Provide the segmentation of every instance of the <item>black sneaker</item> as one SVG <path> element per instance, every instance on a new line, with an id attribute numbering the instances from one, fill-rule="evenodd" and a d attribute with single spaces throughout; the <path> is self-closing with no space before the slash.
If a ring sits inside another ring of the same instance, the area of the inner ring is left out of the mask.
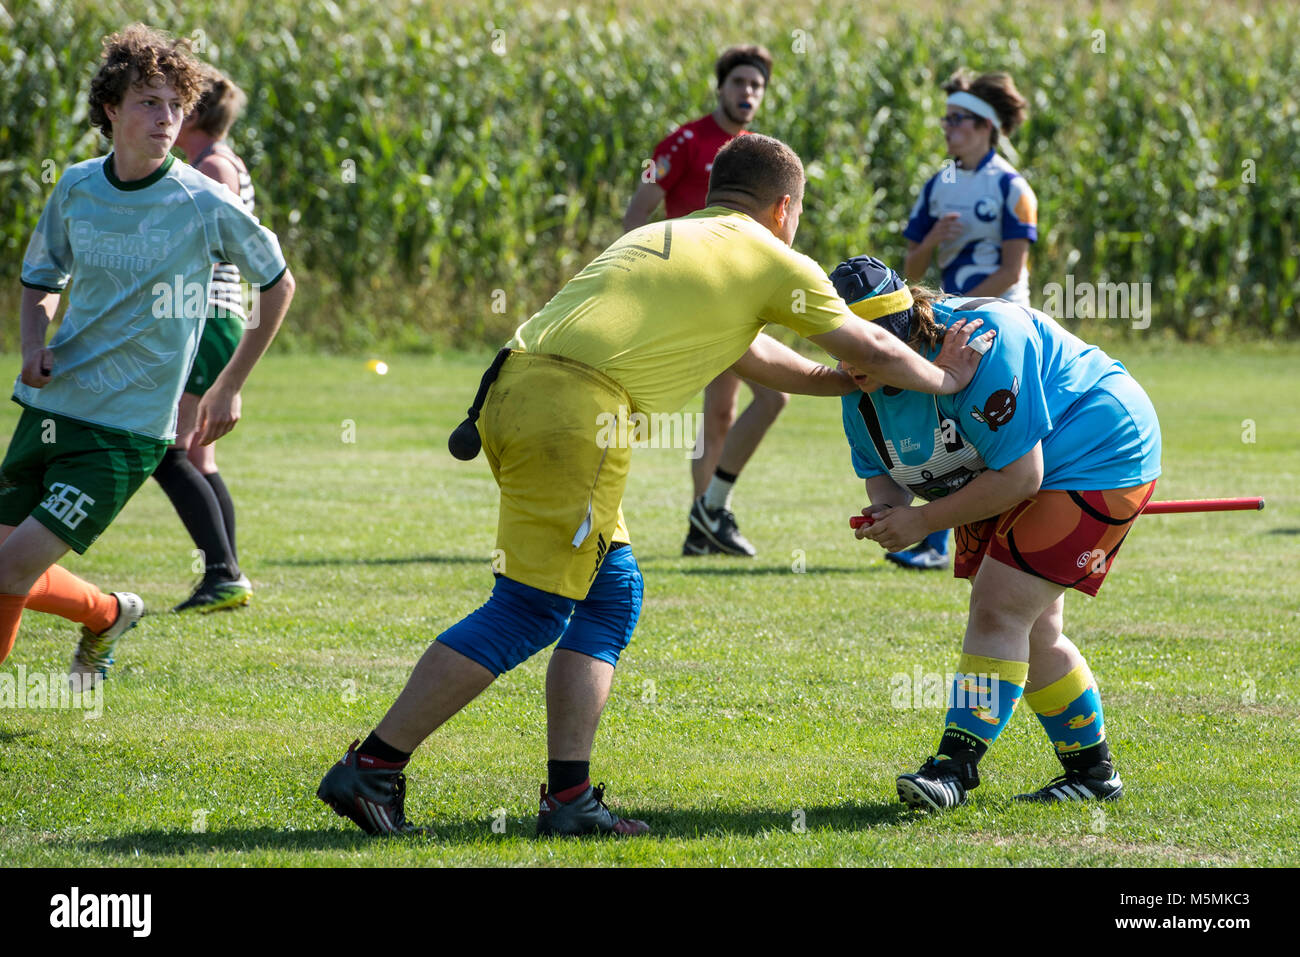
<path id="1" fill-rule="evenodd" d="M 739 533 L 734 514 L 725 508 L 713 509 L 707 508 L 703 495 L 694 502 L 688 518 L 693 527 L 700 531 L 704 538 L 723 553 L 737 556 L 752 557 L 756 555 L 756 549 Z"/>
<path id="2" fill-rule="evenodd" d="M 650 831 L 649 825 L 641 821 L 615 816 L 603 803 L 605 785 L 603 783 L 594 787 L 588 786 L 585 791 L 569 802 L 561 802 L 547 793 L 546 785 L 541 786 L 537 836 L 568 836 L 594 834 L 612 834 L 619 837 L 642 835 Z"/>
<path id="3" fill-rule="evenodd" d="M 979 780 L 976 765 L 970 754 L 939 760 L 934 757 L 929 758 L 915 774 L 904 774 L 897 778 L 897 792 L 901 801 L 911 807 L 933 811 L 965 804 L 968 791 L 978 786 Z"/>
<path id="4" fill-rule="evenodd" d="M 189 598 L 172 609 L 173 613 L 184 613 L 189 612 L 206 613 L 248 605 L 253 592 L 251 583 L 246 576 L 242 575 L 236 579 L 224 580 L 204 578 Z"/>
<path id="5" fill-rule="evenodd" d="M 346 754 L 326 774 L 318 787 L 317 796 L 338 814 L 351 820 L 371 835 L 420 833 L 424 831 L 406 820 L 404 812 L 405 776 L 400 770 L 405 764 L 393 764 L 356 753 L 359 739 L 353 741 Z"/>
<path id="6" fill-rule="evenodd" d="M 1015 800 L 1031 802 L 1053 803 L 1058 802 L 1098 800 L 1106 801 L 1118 799 L 1123 794 L 1123 784 L 1111 761 L 1103 761 L 1091 768 L 1062 774 L 1037 791 L 1016 795 Z"/>
<path id="7" fill-rule="evenodd" d="M 689 528 L 682 550 L 682 556 L 700 556 L 720 553 L 721 551 L 692 524 Z"/>

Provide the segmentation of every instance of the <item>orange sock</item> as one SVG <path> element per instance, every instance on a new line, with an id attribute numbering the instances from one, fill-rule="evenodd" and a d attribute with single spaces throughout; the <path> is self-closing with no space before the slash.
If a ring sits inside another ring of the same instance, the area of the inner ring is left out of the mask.
<path id="1" fill-rule="evenodd" d="M 18 631 L 26 596 L 4 594 L 0 594 L 0 664 L 6 659 L 14 645 Z"/>
<path id="2" fill-rule="evenodd" d="M 84 625 L 93 633 L 100 634 L 117 619 L 118 604 L 115 598 L 58 565 L 52 565 L 35 583 L 26 598 L 26 607 L 32 610 L 54 614 Z"/>

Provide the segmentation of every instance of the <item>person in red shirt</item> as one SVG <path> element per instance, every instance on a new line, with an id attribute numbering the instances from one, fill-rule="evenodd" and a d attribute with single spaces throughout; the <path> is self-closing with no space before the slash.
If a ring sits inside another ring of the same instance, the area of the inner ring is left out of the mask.
<path id="1" fill-rule="evenodd" d="M 653 170 L 648 169 L 624 216 L 623 227 L 629 231 L 645 225 L 662 202 L 667 218 L 675 218 L 704 208 L 713 161 L 719 149 L 735 137 L 745 133 L 763 98 L 771 72 L 771 55 L 763 46 L 747 45 L 726 48 L 715 63 L 718 107 L 711 113 L 680 127 L 658 144 L 653 155 Z M 744 379 L 729 370 L 716 378 L 704 390 L 703 427 L 692 465 L 694 498 L 683 555 L 701 555 L 720 552 L 753 557 L 756 549 L 740 534 L 731 507 L 731 491 L 741 471 L 788 401 L 788 395 Z M 754 398 L 739 418 L 735 414 L 742 380 L 750 387 Z"/>

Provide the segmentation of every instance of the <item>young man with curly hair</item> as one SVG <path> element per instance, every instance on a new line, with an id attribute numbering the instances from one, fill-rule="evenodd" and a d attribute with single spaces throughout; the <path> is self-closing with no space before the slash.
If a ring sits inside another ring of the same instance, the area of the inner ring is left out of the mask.
<path id="1" fill-rule="evenodd" d="M 22 269 L 22 367 L 12 396 L 24 409 L 0 469 L 0 661 L 13 648 L 24 607 L 58 614 L 84 625 L 70 671 L 84 682 L 97 682 L 111 665 L 117 639 L 143 615 L 143 603 L 132 593 L 107 594 L 55 564 L 70 548 L 81 554 L 98 538 L 156 466 L 175 436 L 177 402 L 196 353 L 206 314 L 206 289 L 213 263 L 231 261 L 260 288 L 261 316 L 198 406 L 197 442 L 209 443 L 232 429 L 240 417 L 240 391 L 251 369 L 270 344 L 291 301 L 294 285 L 275 236 L 250 216 L 227 188 L 174 159 L 170 151 L 200 91 L 199 65 L 184 42 L 138 23 L 105 39 L 101 65 L 90 86 L 90 119 L 114 145 L 110 154 L 67 167 L 52 191 L 26 252 Z M 66 289 L 70 299 L 58 332 L 47 345 L 45 335 Z"/>

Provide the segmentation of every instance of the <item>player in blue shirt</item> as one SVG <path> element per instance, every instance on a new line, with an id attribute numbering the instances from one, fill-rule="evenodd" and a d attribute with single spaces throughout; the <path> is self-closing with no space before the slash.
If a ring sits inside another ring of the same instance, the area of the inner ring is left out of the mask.
<path id="1" fill-rule="evenodd" d="M 859 257 L 837 267 L 831 279 L 856 314 L 885 326 L 924 356 L 936 355 L 946 328 L 958 318 L 979 318 L 997 334 L 968 387 L 951 396 L 932 396 L 882 386 L 848 366 L 862 393 L 843 397 L 842 415 L 856 473 L 866 480 L 871 522 L 856 532 L 892 551 L 937 529 L 957 528 L 955 575 L 973 580 L 970 615 L 938 753 L 916 773 L 898 777 L 898 796 L 912 806 L 937 809 L 965 802 L 967 791 L 978 784 L 977 763 L 1005 726 L 1022 693 L 1046 730 L 1066 773 L 1022 799 L 1046 801 L 1118 798 L 1123 787 L 1111 761 L 1097 686 L 1080 651 L 1061 632 L 1064 596 L 1070 588 L 1095 596 L 1127 532 L 1151 496 L 1160 468 L 1160 433 L 1155 411 L 1143 390 L 1118 361 L 1067 332 L 1046 314 L 996 298 L 943 297 L 912 287 L 877 260 Z"/>
<path id="2" fill-rule="evenodd" d="M 125 593 L 108 595 L 54 564 L 71 548 L 81 554 L 91 545 L 155 468 L 175 436 L 177 404 L 196 352 L 207 311 L 208 282 L 214 262 L 232 262 L 260 289 L 260 319 L 247 330 L 233 356 L 198 405 L 196 442 L 208 444 L 233 429 L 240 415 L 240 390 L 255 363 L 271 343 L 295 288 L 274 234 L 257 223 L 225 186 L 174 160 L 170 151 L 200 88 L 199 67 L 185 42 L 138 24 L 106 39 L 101 66 L 91 84 L 89 119 L 112 141 L 113 153 L 66 168 L 52 192 L 25 253 L 22 270 L 22 368 L 12 396 L 24 409 L 0 469 L 0 661 L 14 644 L 24 607 L 60 614 L 84 625 L 70 671 L 85 681 L 98 681 L 111 663 L 116 640 L 144 613 L 139 597 Z M 47 346 L 46 333 L 65 290 L 70 299 L 58 332 Z"/>
<path id="3" fill-rule="evenodd" d="M 987 73 L 972 80 L 967 70 L 958 71 L 942 88 L 949 94 L 942 120 L 949 162 L 925 183 L 903 232 L 908 242 L 904 271 L 908 281 L 922 282 L 934 256 L 942 272 L 942 291 L 952 294 L 999 297 L 1029 306 L 1027 260 L 1030 243 L 1037 241 L 1037 200 L 1025 179 L 997 150 L 1001 137 L 1007 137 L 1026 120 L 1026 103 L 1007 73 Z M 948 529 L 941 529 L 914 547 L 886 556 L 894 563 L 911 568 L 940 569 L 947 567 Z"/>

